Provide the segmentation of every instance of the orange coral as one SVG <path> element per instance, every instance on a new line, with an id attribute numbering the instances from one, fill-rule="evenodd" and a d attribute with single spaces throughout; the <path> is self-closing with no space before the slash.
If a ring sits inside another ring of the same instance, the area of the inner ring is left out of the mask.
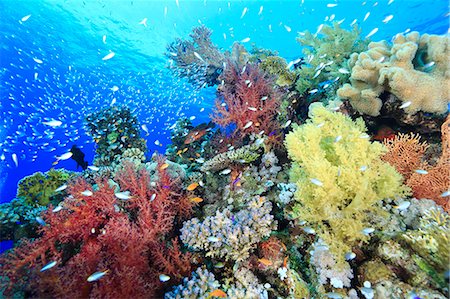
<path id="1" fill-rule="evenodd" d="M 420 143 L 420 135 L 411 134 L 397 134 L 394 139 L 384 139 L 384 144 L 388 149 L 388 153 L 383 156 L 382 160 L 394 166 L 400 174 L 402 174 L 405 180 L 409 179 L 414 170 L 418 169 L 422 162 L 421 160 L 428 146 L 425 142 Z"/>
<path id="2" fill-rule="evenodd" d="M 450 204 L 448 196 L 442 197 L 441 195 L 450 188 L 450 132 L 449 134 L 450 126 L 450 117 L 447 117 L 447 119 L 441 127 L 442 137 L 442 154 L 435 166 L 431 166 L 424 162 L 420 168 L 425 170 L 429 173 L 425 174 L 413 173 L 407 181 L 406 184 L 412 188 L 414 197 L 419 198 L 426 198 L 433 199 L 438 204 L 442 206 L 446 211 L 450 211 Z"/>
<path id="3" fill-rule="evenodd" d="M 392 165 L 404 176 L 406 185 L 411 187 L 414 197 L 431 199 L 443 207 L 446 211 L 450 211 L 450 205 L 448 197 L 441 196 L 445 191 L 449 190 L 450 184 L 450 117 L 448 117 L 441 127 L 442 137 L 442 153 L 437 163 L 433 166 L 422 160 L 424 153 L 428 146 L 426 142 L 420 143 L 419 136 L 413 134 L 405 135 L 401 134 L 392 140 L 385 140 L 384 144 L 388 147 L 389 151 L 381 158 Z M 414 170 L 425 170 L 418 173 Z"/>

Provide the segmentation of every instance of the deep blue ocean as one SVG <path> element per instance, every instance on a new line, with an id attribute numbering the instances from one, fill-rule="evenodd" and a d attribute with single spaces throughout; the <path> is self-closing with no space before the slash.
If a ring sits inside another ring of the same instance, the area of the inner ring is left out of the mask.
<path id="1" fill-rule="evenodd" d="M 207 122 L 215 97 L 214 87 L 198 90 L 183 79 L 175 78 L 167 68 L 168 62 L 163 54 L 167 44 L 178 38 L 186 38 L 193 27 L 202 23 L 213 30 L 212 41 L 223 49 L 230 49 L 233 42 L 251 39 L 244 44 L 250 49 L 252 43 L 264 48 L 275 50 L 288 61 L 300 57 L 302 48 L 296 41 L 297 33 L 306 30 L 315 31 L 319 25 L 333 20 L 342 21 L 342 27 L 347 30 L 355 18 L 364 36 L 376 28 L 380 28 L 371 40 L 391 39 L 396 33 L 412 31 L 434 34 L 445 34 L 448 30 L 448 0 L 357 0 L 320 1 L 312 0 L 280 1 L 202 1 L 172 0 L 165 1 L 133 0 L 0 0 L 0 201 L 7 202 L 15 197 L 17 182 L 25 176 L 37 171 L 49 171 L 56 157 L 66 152 L 75 144 L 83 150 L 89 163 L 93 160 L 94 143 L 84 130 L 84 116 L 108 105 L 128 105 L 148 128 L 148 133 L 143 131 L 150 153 L 156 150 L 163 153 L 170 140 L 170 127 L 180 116 L 190 117 L 194 124 Z M 76 163 L 71 159 L 59 162 L 55 167 L 76 170 Z M 45 124 L 49 120 L 58 120 L 63 123 L 56 128 Z M 107 61 L 101 59 L 112 51 L 116 55 Z M 389 22 L 382 22 L 389 14 L 394 16 Z"/>

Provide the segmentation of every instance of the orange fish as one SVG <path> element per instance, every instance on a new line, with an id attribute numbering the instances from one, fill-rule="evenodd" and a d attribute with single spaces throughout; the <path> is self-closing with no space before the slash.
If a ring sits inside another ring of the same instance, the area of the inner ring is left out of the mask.
<path id="1" fill-rule="evenodd" d="M 199 203 L 203 201 L 203 199 L 199 197 L 195 197 L 190 199 L 192 202 Z"/>
<path id="2" fill-rule="evenodd" d="M 190 184 L 187 188 L 188 191 L 192 191 L 196 189 L 199 185 L 197 182 L 193 182 L 195 183 Z"/>
<path id="3" fill-rule="evenodd" d="M 262 264 L 266 266 L 271 266 L 273 263 L 269 260 L 265 258 L 261 258 L 257 260 Z"/>
<path id="4" fill-rule="evenodd" d="M 283 261 L 283 267 L 286 268 L 287 268 L 288 258 L 287 256 L 286 256 Z"/>
<path id="5" fill-rule="evenodd" d="M 212 122 L 207 123 L 209 124 L 203 123 L 201 124 L 192 129 L 188 134 L 185 139 L 184 144 L 187 145 L 198 140 L 202 137 L 215 126 Z"/>
<path id="6" fill-rule="evenodd" d="M 219 289 L 217 289 L 213 291 L 208 295 L 208 298 L 214 297 L 225 298 L 227 297 L 227 294 L 223 291 Z"/>
<path id="7" fill-rule="evenodd" d="M 385 125 L 382 125 L 378 130 L 376 134 L 372 137 L 373 140 L 382 141 L 385 139 L 394 139 L 396 135 L 394 130 L 391 128 Z"/>
<path id="8" fill-rule="evenodd" d="M 167 163 L 165 163 L 160 166 L 160 170 L 163 170 L 169 167 L 169 164 Z"/>

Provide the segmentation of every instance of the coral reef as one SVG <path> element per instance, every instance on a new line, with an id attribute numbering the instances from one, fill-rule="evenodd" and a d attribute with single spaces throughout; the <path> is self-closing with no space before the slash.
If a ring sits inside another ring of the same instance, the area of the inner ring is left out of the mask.
<path id="1" fill-rule="evenodd" d="M 259 65 L 262 70 L 268 74 L 275 76 L 276 78 L 275 84 L 281 87 L 291 86 L 296 80 L 296 74 L 288 69 L 288 65 L 286 61 L 282 58 L 278 56 L 269 56 L 261 61 L 260 65 Z"/>
<path id="2" fill-rule="evenodd" d="M 154 298 L 165 287 L 158 277 L 162 274 L 169 276 L 174 284 L 191 271 L 190 255 L 181 253 L 174 231 L 175 224 L 190 214 L 192 205 L 177 188 L 177 183 L 171 179 L 161 167 L 164 163 L 164 159 L 159 159 L 159 182 L 151 188 L 149 175 L 144 168 L 138 169 L 130 162 L 124 164 L 121 170 L 116 173 L 115 180 L 120 188 L 120 193 L 103 178 L 98 180 L 95 185 L 91 185 L 81 178 L 68 186 L 70 196 L 65 199 L 63 209 L 57 212 L 47 211 L 42 217 L 46 224 L 41 227 L 41 237 L 33 241 L 25 242 L 11 253 L 2 258 L 1 269 L 11 284 L 8 291 L 14 290 L 12 284 L 35 297 L 60 297 L 69 298 L 92 297 L 112 297 L 117 298 L 149 296 Z M 97 272 L 104 273 L 104 277 L 94 282 L 85 281 L 89 276 Z M 51 268 L 45 271 L 41 268 L 50 263 L 56 264 Z M 20 283 L 28 282 L 27 286 Z"/>
<path id="3" fill-rule="evenodd" d="M 361 113 L 373 116 L 378 116 L 383 105 L 380 95 L 385 91 L 395 95 L 399 99 L 406 114 L 413 114 L 419 111 L 441 114 L 447 112 L 447 106 L 449 102 L 449 92 L 450 78 L 448 72 L 448 49 L 449 37 L 425 34 L 420 36 L 418 32 L 412 32 L 406 35 L 399 34 L 394 37 L 392 46 L 385 41 L 370 43 L 366 52 L 352 54 L 349 61 L 349 66 L 351 70 L 350 84 L 346 84 L 337 91 L 338 96 L 343 99 L 348 99 L 353 107 Z M 399 105 L 398 109 L 403 108 Z"/>
<path id="4" fill-rule="evenodd" d="M 97 144 L 96 151 L 96 156 L 94 160 L 94 165 L 99 166 L 109 166 L 114 163 L 117 157 L 121 157 L 124 152 L 128 149 L 133 148 L 137 149 L 144 153 L 147 151 L 146 143 L 144 139 L 140 138 L 140 129 L 138 119 L 133 115 L 129 108 L 125 107 L 112 106 L 93 113 L 86 117 L 86 123 L 87 131 Z"/>
<path id="5" fill-rule="evenodd" d="M 225 60 L 225 55 L 219 51 L 218 47 L 213 44 L 211 40 L 212 31 L 204 26 L 194 27 L 190 36 L 192 41 L 179 39 L 167 46 L 167 52 L 164 54 L 176 64 L 171 68 L 178 77 L 185 77 L 192 83 L 199 87 L 212 86 L 218 83 L 218 78 L 223 69 L 223 63 Z"/>
<path id="6" fill-rule="evenodd" d="M 286 136 L 286 145 L 289 155 L 293 161 L 291 173 L 291 180 L 297 184 L 297 191 L 291 213 L 292 217 L 307 222 L 325 242 L 340 265 L 344 263 L 344 256 L 355 243 L 368 240 L 371 226 L 367 218 L 368 212 L 381 212 L 376 203 L 385 198 L 402 195 L 407 191 L 401 184 L 402 178 L 389 163 L 381 161 L 380 157 L 385 150 L 381 143 L 371 143 L 367 138 L 364 125 L 361 119 L 354 121 L 342 114 L 332 112 L 320 106 L 315 106 L 311 112 L 312 119 L 303 125 L 295 127 L 293 131 Z"/>

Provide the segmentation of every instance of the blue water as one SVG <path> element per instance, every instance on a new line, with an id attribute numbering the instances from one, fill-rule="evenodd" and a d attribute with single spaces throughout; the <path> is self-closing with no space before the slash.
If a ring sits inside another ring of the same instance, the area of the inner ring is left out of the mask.
<path id="1" fill-rule="evenodd" d="M 0 75 L 0 159 L 0 193 L 0 202 L 10 201 L 16 195 L 16 186 L 19 179 L 36 171 L 46 171 L 51 168 L 56 156 L 68 151 L 74 143 L 82 148 L 88 161 L 92 162 L 94 151 L 93 141 L 86 134 L 83 124 L 84 116 L 103 107 L 124 104 L 134 109 L 142 124 L 146 124 L 150 134 L 146 137 L 149 150 L 162 152 L 169 142 L 170 126 L 181 116 L 192 117 L 194 125 L 208 120 L 215 96 L 214 88 L 197 90 L 185 81 L 174 77 L 166 67 L 168 63 L 163 55 L 166 45 L 178 37 L 186 38 L 193 27 L 203 23 L 213 30 L 212 40 L 221 48 L 230 49 L 233 42 L 249 37 L 251 41 L 245 44 L 249 50 L 252 44 L 278 51 L 280 55 L 288 59 L 301 57 L 301 47 L 295 40 L 297 33 L 307 29 L 314 32 L 327 16 L 339 21 L 343 19 L 342 27 L 348 29 L 355 18 L 364 36 L 377 26 L 380 30 L 370 39 L 374 40 L 389 39 L 397 33 L 411 30 L 423 33 L 444 34 L 448 29 L 448 0 L 424 1 L 396 0 L 389 4 L 389 0 L 369 1 L 300 1 L 180 1 L 120 0 L 109 1 L 69 0 L 32 0 L 26 1 L 0 0 Z M 71 159 L 59 163 L 56 167 L 76 170 L 76 163 Z M 51 119 L 60 119 L 63 123 L 62 127 L 52 128 L 41 123 Z M 111 51 L 117 54 L 106 62 L 101 59 Z M 391 13 L 395 17 L 386 25 L 381 21 Z M 18 156 L 18 167 L 12 160 L 13 153 Z M 138 23 L 147 17 L 147 26 Z M 337 7 L 326 7 L 330 3 L 337 3 Z M 27 15 L 31 15 L 25 22 L 20 20 Z M 112 91 L 113 86 L 120 87 L 117 92 Z"/>

